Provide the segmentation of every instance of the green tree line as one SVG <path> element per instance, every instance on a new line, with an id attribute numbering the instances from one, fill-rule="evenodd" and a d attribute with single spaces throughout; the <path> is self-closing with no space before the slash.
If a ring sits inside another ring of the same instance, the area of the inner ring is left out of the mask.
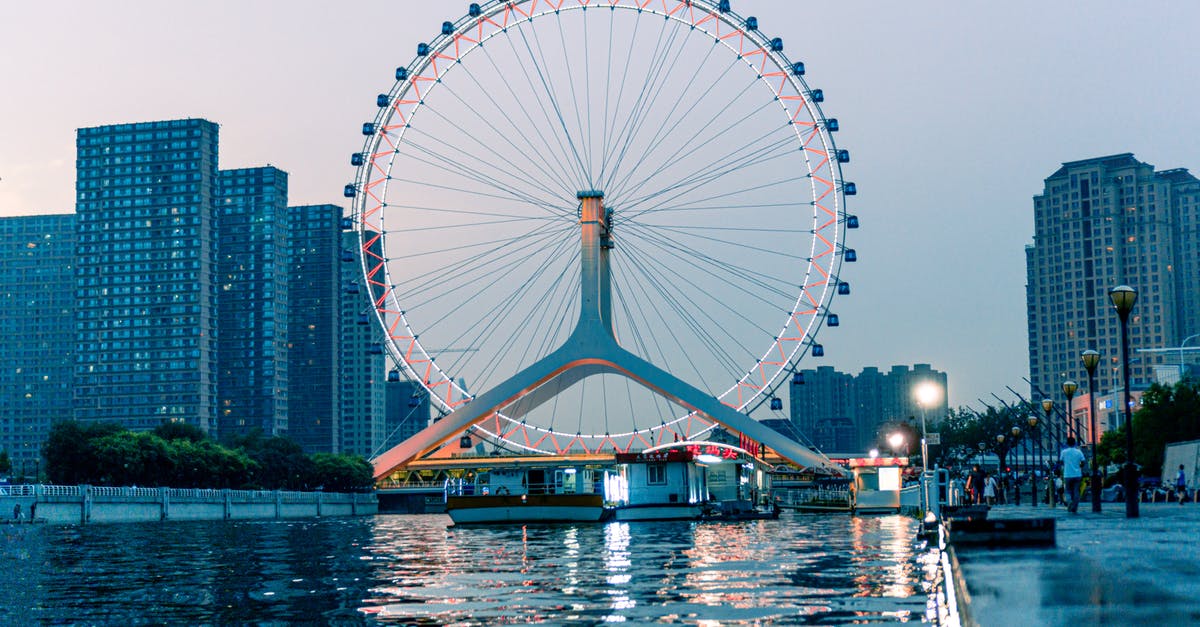
<path id="1" fill-rule="evenodd" d="M 165 423 L 151 432 L 133 432 L 113 423 L 83 423 L 67 421 L 54 424 L 42 449 L 50 483 L 156 487 L 309 490 L 319 489 L 340 492 L 368 490 L 373 485 L 373 468 L 361 456 L 320 453 L 307 456 L 296 442 L 281 436 L 265 437 L 259 432 L 236 438 L 225 444 L 215 442 L 197 427 L 181 423 Z"/>

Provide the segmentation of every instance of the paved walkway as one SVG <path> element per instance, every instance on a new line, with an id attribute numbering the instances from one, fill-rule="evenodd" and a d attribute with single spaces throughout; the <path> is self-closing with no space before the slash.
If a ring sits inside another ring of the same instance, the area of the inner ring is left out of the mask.
<path id="1" fill-rule="evenodd" d="M 970 599 L 968 614 L 977 624 L 985 626 L 1082 625 L 1140 625 L 1150 627 L 1200 624 L 1200 504 L 1140 503 L 1140 518 L 1127 520 L 1123 503 L 1103 503 L 1102 513 L 1092 513 L 1090 502 L 1081 502 L 1079 514 L 1071 515 L 1064 507 L 996 506 L 991 509 L 988 519 L 1051 517 L 1057 520 L 1057 546 L 1052 548 L 964 548 L 955 550 Z"/>

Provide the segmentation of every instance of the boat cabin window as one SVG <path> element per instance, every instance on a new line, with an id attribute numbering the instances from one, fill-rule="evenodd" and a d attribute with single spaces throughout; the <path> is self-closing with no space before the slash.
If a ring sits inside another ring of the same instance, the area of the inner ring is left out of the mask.
<path id="1" fill-rule="evenodd" d="M 650 463 L 646 465 L 647 481 L 648 485 L 664 485 L 667 483 L 666 464 L 662 463 Z"/>

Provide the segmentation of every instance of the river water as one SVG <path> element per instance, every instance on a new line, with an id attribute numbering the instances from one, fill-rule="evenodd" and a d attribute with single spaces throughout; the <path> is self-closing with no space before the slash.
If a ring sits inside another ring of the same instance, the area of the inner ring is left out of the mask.
<path id="1" fill-rule="evenodd" d="M 783 513 L 781 519 L 732 523 L 660 522 L 454 528 L 443 515 L 267 521 L 185 522 L 75 526 L 3 525 L 0 624 L 368 624 L 437 625 L 653 623 L 717 624 L 884 624 L 923 621 L 932 569 L 926 566 L 914 519 L 899 516 L 859 517 Z"/>

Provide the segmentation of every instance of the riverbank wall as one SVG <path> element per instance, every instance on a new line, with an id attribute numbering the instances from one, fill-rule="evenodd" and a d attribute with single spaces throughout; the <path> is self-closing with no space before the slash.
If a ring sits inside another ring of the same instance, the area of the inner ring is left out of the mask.
<path id="1" fill-rule="evenodd" d="M 9 522 L 44 522 L 52 524 L 77 524 L 139 522 L 177 520 L 242 520 L 375 515 L 378 511 L 378 500 L 374 493 L 344 493 L 123 487 L 36 485 L 0 485 L 0 519 Z"/>

